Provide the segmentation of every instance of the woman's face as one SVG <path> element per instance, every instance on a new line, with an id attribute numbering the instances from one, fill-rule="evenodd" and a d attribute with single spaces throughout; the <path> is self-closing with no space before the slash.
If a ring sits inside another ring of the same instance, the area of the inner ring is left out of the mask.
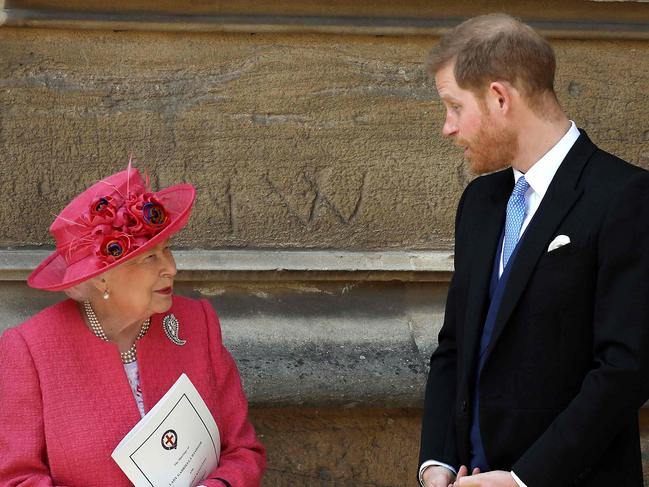
<path id="1" fill-rule="evenodd" d="M 103 280 L 98 284 L 101 294 L 106 287 L 109 292 L 109 299 L 99 304 L 104 312 L 121 321 L 126 325 L 139 320 L 144 320 L 153 314 L 166 312 L 172 306 L 173 282 L 177 271 L 174 259 L 169 246 L 169 241 L 167 240 L 135 258 L 107 272 L 102 276 Z"/>

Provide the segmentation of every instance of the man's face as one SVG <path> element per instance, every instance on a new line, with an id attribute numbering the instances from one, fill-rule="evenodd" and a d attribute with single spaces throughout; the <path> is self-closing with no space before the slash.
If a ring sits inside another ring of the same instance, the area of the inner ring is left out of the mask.
<path id="1" fill-rule="evenodd" d="M 490 112 L 488 100 L 481 100 L 471 91 L 460 88 L 457 84 L 453 72 L 453 63 L 439 70 L 435 76 L 436 84 L 440 97 L 446 108 L 446 115 L 443 131 L 444 136 L 453 138 L 456 145 L 464 149 L 464 155 L 468 162 L 470 171 L 477 175 L 495 171 L 511 165 L 518 151 L 518 142 L 515 131 L 502 122 L 499 118 Z"/>

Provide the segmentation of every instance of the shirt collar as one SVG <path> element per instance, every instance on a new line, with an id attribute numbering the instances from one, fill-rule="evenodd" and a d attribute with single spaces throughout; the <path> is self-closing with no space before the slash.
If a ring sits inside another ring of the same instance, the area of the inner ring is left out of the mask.
<path id="1" fill-rule="evenodd" d="M 571 126 L 564 136 L 540 159 L 523 175 L 533 191 L 543 198 L 551 182 L 559 167 L 576 141 L 580 134 L 578 129 L 573 121 L 571 121 Z M 520 171 L 513 169 L 515 182 L 524 174 Z"/>

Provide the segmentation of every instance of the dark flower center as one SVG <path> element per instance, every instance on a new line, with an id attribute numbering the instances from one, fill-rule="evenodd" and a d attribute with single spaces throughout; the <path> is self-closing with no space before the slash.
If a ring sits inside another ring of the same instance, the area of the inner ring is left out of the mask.
<path id="1" fill-rule="evenodd" d="M 108 200 L 105 198 L 100 198 L 95 205 L 95 211 L 98 213 L 103 211 L 109 204 Z"/>
<path id="2" fill-rule="evenodd" d="M 143 205 L 142 213 L 143 211 L 143 218 L 146 223 L 154 226 L 158 226 L 162 225 L 166 222 L 167 216 L 165 211 L 163 207 L 156 203 L 148 202 Z"/>
<path id="3" fill-rule="evenodd" d="M 117 240 L 112 240 L 107 243 L 106 248 L 106 253 L 114 257 L 119 257 L 123 254 L 124 250 L 123 246 L 121 242 Z"/>

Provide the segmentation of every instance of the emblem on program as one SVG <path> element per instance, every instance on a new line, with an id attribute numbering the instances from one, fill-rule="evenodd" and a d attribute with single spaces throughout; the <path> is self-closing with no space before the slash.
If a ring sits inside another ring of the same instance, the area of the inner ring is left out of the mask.
<path id="1" fill-rule="evenodd" d="M 163 434 L 161 441 L 163 449 L 170 450 L 177 448 L 177 441 L 178 439 L 177 434 L 174 430 L 170 429 Z"/>

